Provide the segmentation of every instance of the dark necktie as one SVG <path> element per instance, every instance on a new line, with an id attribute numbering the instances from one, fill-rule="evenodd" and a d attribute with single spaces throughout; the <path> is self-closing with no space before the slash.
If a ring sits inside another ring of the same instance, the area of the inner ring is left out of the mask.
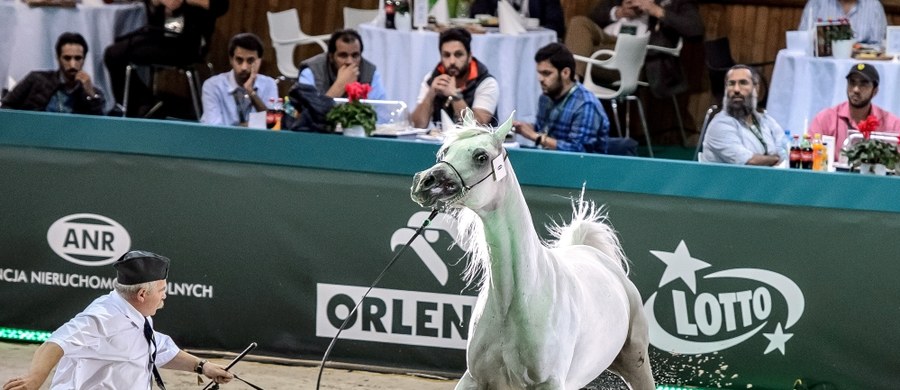
<path id="1" fill-rule="evenodd" d="M 159 389 L 164 390 L 166 389 L 158 370 L 155 364 L 155 360 L 157 351 L 157 346 L 155 342 L 154 332 L 150 324 L 149 325 L 149 320 L 145 318 L 144 329 L 144 335 L 148 343 L 148 346 L 152 347 L 152 352 L 149 357 L 149 367 L 151 368 L 153 376 L 156 382 Z"/>

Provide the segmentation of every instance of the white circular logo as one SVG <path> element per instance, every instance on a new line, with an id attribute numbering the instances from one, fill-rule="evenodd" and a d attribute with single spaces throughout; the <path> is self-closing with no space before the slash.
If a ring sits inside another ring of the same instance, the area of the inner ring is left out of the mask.
<path id="1" fill-rule="evenodd" d="M 55 253 L 64 259 L 75 264 L 86 266 L 104 266 L 114 262 L 131 248 L 131 239 L 126 229 L 117 222 L 107 217 L 95 214 L 85 213 L 67 215 L 54 222 L 47 231 L 47 240 L 49 245 Z"/>

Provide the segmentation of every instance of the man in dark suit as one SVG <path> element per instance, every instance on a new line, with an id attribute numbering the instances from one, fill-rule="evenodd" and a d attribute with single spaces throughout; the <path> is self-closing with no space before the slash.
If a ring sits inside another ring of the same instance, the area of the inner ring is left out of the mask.
<path id="1" fill-rule="evenodd" d="M 614 49 L 617 35 L 621 33 L 636 34 L 646 32 L 650 33 L 650 45 L 673 47 L 677 45 L 679 38 L 689 39 L 702 37 L 704 33 L 703 23 L 695 0 L 600 0 L 593 8 L 590 17 L 580 16 L 573 17 L 570 21 L 565 45 L 575 54 L 587 56 L 600 49 Z M 644 70 L 651 90 L 656 97 L 670 97 L 687 90 L 687 84 L 679 58 L 663 53 L 650 51 L 647 55 Z M 579 62 L 576 72 L 583 77 L 585 65 Z M 609 76 L 595 75 L 595 81 L 599 81 L 608 80 Z"/>
<path id="2" fill-rule="evenodd" d="M 509 0 L 510 4 L 523 15 L 527 17 L 539 19 L 540 26 L 556 31 L 559 40 L 562 41 L 565 37 L 566 31 L 563 11 L 559 0 Z M 476 15 L 483 14 L 497 15 L 497 8 L 498 0 L 474 0 L 470 8 L 470 16 L 473 17 Z M 522 9 L 527 3 L 527 9 Z"/>

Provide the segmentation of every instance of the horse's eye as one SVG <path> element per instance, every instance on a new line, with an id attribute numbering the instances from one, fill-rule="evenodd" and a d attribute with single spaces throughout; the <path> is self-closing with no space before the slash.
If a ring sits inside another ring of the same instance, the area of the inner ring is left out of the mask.
<path id="1" fill-rule="evenodd" d="M 488 161 L 488 157 L 487 153 L 485 153 L 481 152 L 483 153 L 479 153 L 475 156 L 475 160 L 480 164 L 483 164 L 487 162 Z"/>

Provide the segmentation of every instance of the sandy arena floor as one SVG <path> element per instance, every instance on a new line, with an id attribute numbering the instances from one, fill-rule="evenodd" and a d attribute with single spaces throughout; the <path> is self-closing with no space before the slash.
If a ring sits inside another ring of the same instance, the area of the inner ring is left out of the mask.
<path id="1" fill-rule="evenodd" d="M 326 369 L 323 374 L 321 389 L 385 389 L 408 390 L 453 389 L 457 380 L 430 379 L 406 374 L 383 374 L 357 370 L 335 369 Z M 316 377 L 318 373 L 318 367 L 293 366 L 242 361 L 232 370 L 241 377 L 266 390 L 293 389 L 315 389 Z M 0 386 L 13 376 L 24 374 L 29 366 L 33 353 L 39 344 L 25 344 L 0 342 Z M 180 371 L 162 370 L 161 374 L 168 390 L 199 389 L 196 375 Z M 252 388 L 236 380 L 221 387 L 224 389 L 250 389 Z M 209 360 L 223 365 L 227 364 L 231 358 Z M 41 389 L 49 389 L 49 377 Z"/>

